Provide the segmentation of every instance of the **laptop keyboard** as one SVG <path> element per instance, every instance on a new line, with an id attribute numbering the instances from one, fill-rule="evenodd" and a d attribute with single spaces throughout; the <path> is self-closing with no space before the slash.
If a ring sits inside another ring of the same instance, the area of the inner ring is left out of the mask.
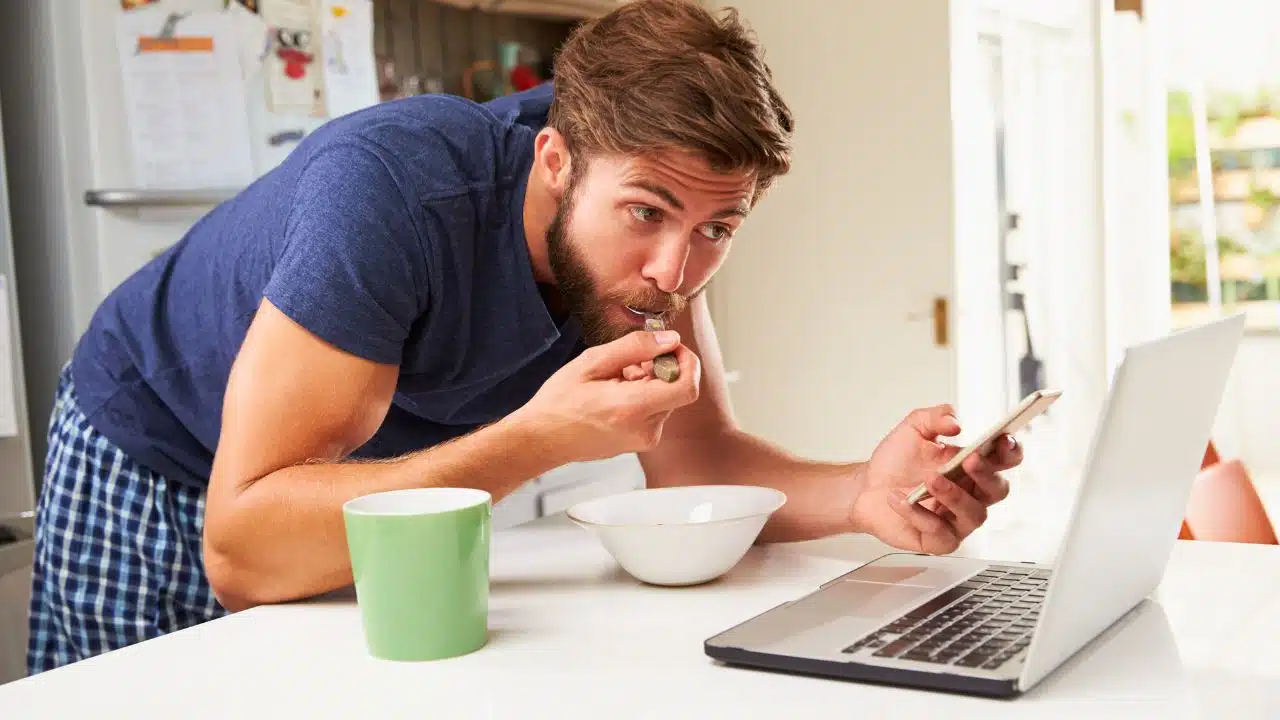
<path id="1" fill-rule="evenodd" d="M 965 582 L 929 600 L 845 649 L 846 654 L 874 648 L 874 656 L 990 670 L 998 669 L 1028 646 L 1044 598 L 1051 571 L 1012 566 L 991 566 Z"/>

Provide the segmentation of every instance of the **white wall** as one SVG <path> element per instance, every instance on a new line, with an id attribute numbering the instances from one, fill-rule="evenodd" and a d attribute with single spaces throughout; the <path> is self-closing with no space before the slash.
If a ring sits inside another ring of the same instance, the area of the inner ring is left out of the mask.
<path id="1" fill-rule="evenodd" d="M 732 392 L 742 425 L 803 454 L 821 458 L 863 458 L 910 407 L 953 401 L 972 431 L 994 421 L 1012 402 L 1005 390 L 992 159 L 995 155 L 987 73 L 976 53 L 979 30 L 1007 34 L 1013 153 L 1018 158 L 1010 179 L 1032 257 L 1033 313 L 1045 332 L 1036 348 L 1048 359 L 1050 384 L 1068 390 L 1054 412 L 1059 430 L 1036 452 L 1045 469 L 1042 486 L 1064 492 L 1044 496 L 1050 503 L 1070 496 L 1069 477 L 1083 459 L 1107 387 L 1102 191 L 1098 178 L 1099 113 L 1096 8 L 1094 0 L 905 2 L 815 0 L 806 3 L 724 2 L 739 6 L 756 29 L 783 93 L 797 115 L 796 168 L 749 218 L 711 295 L 729 369 L 742 373 Z M 935 292 L 950 295 L 953 310 L 951 348 L 932 348 L 927 305 Z"/>
<path id="2" fill-rule="evenodd" d="M 930 312 L 935 295 L 954 297 L 952 266 L 954 205 L 949 13 L 947 3 L 838 0 L 782 3 L 771 0 L 727 0 L 723 4 L 738 7 L 763 44 L 777 84 L 796 117 L 793 170 L 764 199 L 740 231 L 714 290 L 717 327 L 729 369 L 741 373 L 732 393 L 736 415 L 744 427 L 807 456 L 824 459 L 865 458 L 883 436 L 910 408 L 955 400 L 953 348 L 934 346 Z"/>

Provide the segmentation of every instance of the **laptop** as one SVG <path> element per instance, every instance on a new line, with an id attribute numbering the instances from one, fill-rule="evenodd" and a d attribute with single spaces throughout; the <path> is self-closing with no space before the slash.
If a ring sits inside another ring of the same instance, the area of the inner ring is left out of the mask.
<path id="1" fill-rule="evenodd" d="M 1158 586 L 1170 557 L 1243 333 L 1244 315 L 1236 315 L 1128 348 L 1117 369 L 1097 426 L 1065 534 L 1052 565 L 906 553 L 888 554 L 830 581 L 805 596 L 775 607 L 704 641 L 705 654 L 727 665 L 1008 699 L 1026 692 L 1136 607 Z"/>

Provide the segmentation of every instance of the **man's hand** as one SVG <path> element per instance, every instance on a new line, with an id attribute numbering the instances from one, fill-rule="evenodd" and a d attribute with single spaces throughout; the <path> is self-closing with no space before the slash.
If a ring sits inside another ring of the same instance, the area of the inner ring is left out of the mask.
<path id="1" fill-rule="evenodd" d="M 680 333 L 668 330 L 659 332 L 635 331 L 613 342 L 590 348 L 550 377 L 528 403 L 508 418 L 512 421 L 536 427 L 545 444 L 565 453 L 565 461 L 589 461 L 653 449 L 660 441 L 664 424 L 673 411 L 698 400 L 701 375 L 699 360 L 690 349 L 680 344 Z M 680 377 L 673 383 L 651 377 L 636 377 L 624 374 L 627 368 L 649 362 L 662 353 L 674 353 L 680 363 Z"/>
<path id="2" fill-rule="evenodd" d="M 996 450 L 986 458 L 976 453 L 965 460 L 963 467 L 967 477 L 956 484 L 938 474 L 936 470 L 961 449 L 941 442 L 937 438 L 956 436 L 961 430 L 949 404 L 914 411 L 881 441 L 868 461 L 860 469 L 863 485 L 850 510 L 850 521 L 857 530 L 874 535 L 889 545 L 909 551 L 942 554 L 954 551 L 962 541 L 986 521 L 988 507 L 1008 497 L 1008 482 L 997 473 L 1018 466 L 1022 460 L 1022 450 L 1010 436 L 1002 436 L 996 443 Z M 933 497 L 916 505 L 907 505 L 903 499 L 920 482 L 926 482 Z"/>

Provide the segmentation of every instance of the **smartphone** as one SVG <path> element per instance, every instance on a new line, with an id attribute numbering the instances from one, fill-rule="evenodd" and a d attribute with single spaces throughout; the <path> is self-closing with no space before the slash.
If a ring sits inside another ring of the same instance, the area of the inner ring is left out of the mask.
<path id="1" fill-rule="evenodd" d="M 1013 435 L 1050 407 L 1062 394 L 1060 390 L 1037 390 L 1026 397 L 1002 420 L 993 426 L 982 436 L 965 447 L 938 470 L 940 474 L 954 481 L 959 479 L 963 473 L 961 466 L 964 461 L 975 452 L 983 456 L 989 455 L 993 450 L 995 441 L 1003 435 Z M 917 503 L 932 496 L 923 482 L 909 494 L 906 500 L 908 504 Z"/>

